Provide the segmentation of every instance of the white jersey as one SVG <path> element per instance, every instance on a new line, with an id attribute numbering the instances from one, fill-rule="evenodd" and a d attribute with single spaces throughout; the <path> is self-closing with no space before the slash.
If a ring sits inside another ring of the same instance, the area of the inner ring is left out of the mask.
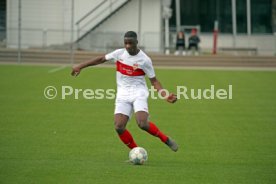
<path id="1" fill-rule="evenodd" d="M 128 53 L 126 49 L 119 49 L 105 55 L 105 59 L 112 61 L 116 63 L 117 71 L 116 78 L 117 76 L 117 94 L 115 110 L 114 114 L 123 114 L 131 117 L 133 109 L 135 112 L 142 111 L 148 112 L 148 108 L 147 99 L 149 94 L 145 79 L 145 74 L 150 78 L 155 77 L 155 73 L 153 68 L 151 60 L 141 49 L 137 55 L 133 56 Z"/>
<path id="2" fill-rule="evenodd" d="M 145 75 L 146 75 L 150 78 L 151 78 L 155 77 L 155 73 L 153 68 L 151 59 L 141 50 L 140 50 L 138 54 L 134 56 L 130 55 L 125 48 L 121 49 L 118 49 L 110 53 L 105 55 L 105 59 L 116 63 L 117 71 L 116 77 L 117 79 L 117 86 L 118 90 L 121 88 L 128 88 L 132 87 L 139 88 L 146 88 L 147 90 L 147 86 L 145 80 Z"/>

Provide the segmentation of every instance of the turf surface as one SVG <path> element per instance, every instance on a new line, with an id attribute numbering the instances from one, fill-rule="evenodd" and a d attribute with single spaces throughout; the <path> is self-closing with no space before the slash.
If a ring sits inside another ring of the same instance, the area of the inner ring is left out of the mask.
<path id="1" fill-rule="evenodd" d="M 157 139 L 140 130 L 133 119 L 128 123 L 128 128 L 132 133 L 137 143 L 149 152 L 149 160 L 144 166 L 133 166 L 126 162 L 129 150 L 120 142 L 113 128 L 113 118 L 114 100 L 86 100 L 81 95 L 77 101 L 71 96 L 62 101 L 60 92 L 54 100 L 47 100 L 43 94 L 44 88 L 50 85 L 55 87 L 60 91 L 61 87 L 66 85 L 81 89 L 115 88 L 115 69 L 109 68 L 102 68 L 86 69 L 78 78 L 70 77 L 70 67 L 51 73 L 48 72 L 55 67 L 29 66 L 16 66 L 0 65 L 0 72 L 0 113 L 0 183 L 65 183 L 122 184 L 129 183 L 134 184 L 148 183 L 152 184 L 215 183 L 272 183 L 276 183 L 276 72 L 246 71 L 167 70 L 163 69 L 156 70 L 157 76 L 164 86 L 175 92 L 177 85 L 184 85 L 190 88 L 201 89 L 207 88 L 213 84 L 217 88 L 223 88 L 227 89 L 229 84 L 233 85 L 233 100 L 189 100 L 181 99 L 173 105 L 161 100 L 149 100 L 149 106 L 152 120 L 158 125 L 161 130 L 174 138 L 180 146 L 179 152 L 175 153 L 171 151 Z"/>

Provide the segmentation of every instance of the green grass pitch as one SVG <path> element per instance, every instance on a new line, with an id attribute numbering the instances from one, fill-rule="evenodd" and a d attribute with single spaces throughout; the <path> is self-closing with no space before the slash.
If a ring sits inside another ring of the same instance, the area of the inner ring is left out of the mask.
<path id="1" fill-rule="evenodd" d="M 54 100 L 47 100 L 43 95 L 44 87 L 51 85 L 60 89 L 63 84 L 77 88 L 101 89 L 115 88 L 115 69 L 95 67 L 84 70 L 78 78 L 70 77 L 70 67 L 49 74 L 53 66 L 22 66 L 0 65 L 0 183 L 41 183 L 62 183 L 125 184 L 129 183 L 136 184 L 147 183 L 151 184 L 216 183 L 250 184 L 255 183 L 276 183 L 276 72 L 252 71 L 225 71 L 156 69 L 157 77 L 167 89 L 175 91 L 177 85 L 184 85 L 190 88 L 206 88 L 213 84 L 218 88 L 227 88 L 229 84 L 233 85 L 233 100 L 186 100 L 182 99 L 173 105 L 161 100 L 149 100 L 150 116 L 151 120 L 156 123 L 161 130 L 174 138 L 180 146 L 179 152 L 175 153 L 157 139 L 139 129 L 133 119 L 129 122 L 128 127 L 137 143 L 148 151 L 149 159 L 144 166 L 134 166 L 126 162 L 129 150 L 120 141 L 113 128 L 113 118 L 114 100 L 86 100 L 81 96 L 77 101 L 71 96 L 62 101 L 60 93 Z"/>

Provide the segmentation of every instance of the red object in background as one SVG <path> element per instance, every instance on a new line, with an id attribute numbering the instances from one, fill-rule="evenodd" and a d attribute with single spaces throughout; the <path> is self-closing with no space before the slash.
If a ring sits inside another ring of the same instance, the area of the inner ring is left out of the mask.
<path id="1" fill-rule="evenodd" d="M 213 33 L 213 54 L 215 55 L 217 52 L 217 44 L 218 30 L 215 29 Z"/>
<path id="2" fill-rule="evenodd" d="M 217 52 L 217 43 L 218 33 L 219 27 L 219 23 L 217 20 L 214 22 L 214 26 L 213 39 L 213 54 L 215 55 Z"/>

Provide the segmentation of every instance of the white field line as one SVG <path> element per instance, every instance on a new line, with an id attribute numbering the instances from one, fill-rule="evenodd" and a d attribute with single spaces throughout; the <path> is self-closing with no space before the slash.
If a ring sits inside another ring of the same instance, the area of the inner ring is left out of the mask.
<path id="1" fill-rule="evenodd" d="M 68 67 L 70 65 L 62 65 L 64 66 L 60 66 L 52 69 L 47 72 L 49 73 L 54 73 L 62 70 Z"/>

